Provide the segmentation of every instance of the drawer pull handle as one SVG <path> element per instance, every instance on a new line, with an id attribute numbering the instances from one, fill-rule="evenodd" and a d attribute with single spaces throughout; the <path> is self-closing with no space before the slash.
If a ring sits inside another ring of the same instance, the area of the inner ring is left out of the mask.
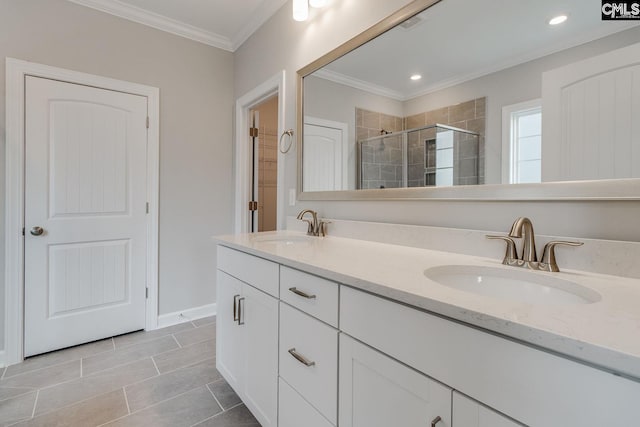
<path id="1" fill-rule="evenodd" d="M 431 427 L 436 427 L 437 424 L 442 421 L 442 418 L 439 416 L 437 416 L 437 417 L 433 419 L 431 423 Z"/>
<path id="2" fill-rule="evenodd" d="M 238 299 L 238 320 L 237 318 L 238 325 L 244 325 L 244 321 L 242 319 L 242 303 L 245 299 L 246 298 L 242 297 Z"/>
<path id="3" fill-rule="evenodd" d="M 238 314 L 237 309 L 238 311 L 237 304 L 237 299 L 241 296 L 239 295 L 234 295 L 233 300 L 233 321 L 236 322 L 239 320 Z"/>
<path id="4" fill-rule="evenodd" d="M 314 366 L 315 362 L 309 360 L 305 357 L 296 352 L 295 348 L 292 348 L 287 351 L 293 356 L 293 357 L 301 363 L 308 367 Z"/>
<path id="5" fill-rule="evenodd" d="M 316 295 L 312 295 L 308 294 L 307 293 L 297 289 L 296 287 L 292 287 L 288 290 L 298 295 L 307 299 L 315 299 L 316 297 Z"/>

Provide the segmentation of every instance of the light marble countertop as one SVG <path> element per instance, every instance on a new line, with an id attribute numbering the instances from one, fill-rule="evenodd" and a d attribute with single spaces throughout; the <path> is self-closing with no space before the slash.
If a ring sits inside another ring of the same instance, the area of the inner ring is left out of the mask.
<path id="1" fill-rule="evenodd" d="M 531 272 L 577 283 L 600 294 L 601 300 L 595 303 L 570 305 L 556 304 L 551 305 L 533 304 L 483 296 L 454 289 L 431 280 L 423 274 L 426 269 L 442 265 L 467 265 L 514 269 L 501 264 L 501 260 L 339 237 L 308 238 L 303 233 L 288 231 L 222 236 L 214 238 L 219 244 L 237 249 L 359 289 L 521 341 L 640 381 L 640 279 L 567 270 L 559 273 Z"/>

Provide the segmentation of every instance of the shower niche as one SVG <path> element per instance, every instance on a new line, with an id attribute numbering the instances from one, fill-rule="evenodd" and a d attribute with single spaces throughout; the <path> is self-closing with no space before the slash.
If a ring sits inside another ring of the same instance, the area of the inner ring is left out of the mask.
<path id="1" fill-rule="evenodd" d="M 439 187 L 459 185 L 476 185 L 480 183 L 479 169 L 480 135 L 472 131 L 441 124 L 433 124 L 411 129 L 387 133 L 359 140 L 357 144 L 358 189 L 373 189 L 415 187 Z"/>

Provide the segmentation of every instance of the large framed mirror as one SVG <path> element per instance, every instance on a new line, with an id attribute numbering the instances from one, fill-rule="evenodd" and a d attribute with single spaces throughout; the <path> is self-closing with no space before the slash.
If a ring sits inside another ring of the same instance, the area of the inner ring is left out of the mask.
<path id="1" fill-rule="evenodd" d="M 298 71 L 297 125 L 298 129 L 298 192 L 300 200 L 332 200 L 432 198 L 459 199 L 640 199 L 640 20 L 603 20 L 601 0 L 480 0 L 416 0 L 350 41 Z"/>

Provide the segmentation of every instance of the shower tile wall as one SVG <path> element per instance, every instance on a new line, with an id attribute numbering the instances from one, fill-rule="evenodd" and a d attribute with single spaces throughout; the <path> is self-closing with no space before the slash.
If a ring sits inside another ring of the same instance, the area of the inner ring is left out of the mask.
<path id="1" fill-rule="evenodd" d="M 455 154 L 459 162 L 457 172 L 458 181 L 453 184 L 484 184 L 484 154 L 486 118 L 486 97 L 476 99 L 406 117 L 405 122 L 405 130 L 438 123 L 468 130 L 479 134 L 478 153 L 475 152 L 475 143 L 472 138 L 458 138 L 456 142 L 460 150 Z M 421 135 L 420 140 L 409 141 L 409 154 L 414 149 L 417 157 L 418 145 L 422 146 L 424 140 Z M 410 186 L 422 186 L 419 180 L 411 180 L 411 167 L 409 173 Z M 474 158 L 478 154 L 478 174 L 475 173 Z M 410 154 L 408 165 L 412 165 L 412 158 Z M 416 171 L 413 176 L 418 176 Z"/>
<path id="2" fill-rule="evenodd" d="M 356 138 L 358 141 L 367 138 L 381 135 L 381 131 L 389 132 L 404 131 L 404 118 L 367 110 L 356 108 Z"/>
<path id="3" fill-rule="evenodd" d="M 269 231 L 276 230 L 277 226 L 277 184 L 278 138 L 277 134 L 278 120 L 278 98 L 274 97 L 261 104 L 255 109 L 259 114 L 258 139 L 258 231 Z"/>
<path id="4" fill-rule="evenodd" d="M 401 137 L 391 135 L 383 140 L 362 144 L 362 180 L 360 188 L 366 189 L 387 188 L 394 188 L 401 187 L 403 183 L 402 158 L 402 141 Z M 367 138 L 381 135 L 386 132 L 395 132 L 403 130 L 404 118 L 356 108 L 356 133 L 358 141 Z"/>
<path id="5" fill-rule="evenodd" d="M 265 126 L 259 126 L 259 167 L 258 186 L 259 190 L 258 199 L 259 231 L 271 231 L 277 229 L 277 205 L 275 202 L 277 199 L 277 159 L 278 155 L 277 142 L 277 130 L 271 129 Z"/>
<path id="6" fill-rule="evenodd" d="M 361 144 L 362 166 L 362 179 L 360 188 L 365 189 L 390 188 L 398 188 L 403 186 L 403 174 L 402 135 L 389 135 L 382 140 L 378 140 Z"/>
<path id="7" fill-rule="evenodd" d="M 474 138 L 463 138 L 461 134 L 456 136 L 455 169 L 454 185 L 459 185 L 484 183 L 484 145 L 486 98 L 484 97 L 402 118 L 362 109 L 356 108 L 356 133 L 358 141 L 380 135 L 382 131 L 391 132 L 401 131 L 438 123 L 472 131 L 480 134 L 479 143 L 477 147 Z M 362 181 L 359 186 L 363 189 L 384 188 L 394 188 L 402 185 L 402 148 L 400 138 L 386 137 L 383 145 L 378 141 L 362 144 Z M 408 134 L 408 187 L 425 187 L 425 178 L 424 167 L 425 157 L 435 159 L 435 145 L 429 148 L 434 151 L 428 157 L 425 153 L 425 141 L 436 137 L 435 128 Z M 476 170 L 475 156 L 479 156 Z"/>

